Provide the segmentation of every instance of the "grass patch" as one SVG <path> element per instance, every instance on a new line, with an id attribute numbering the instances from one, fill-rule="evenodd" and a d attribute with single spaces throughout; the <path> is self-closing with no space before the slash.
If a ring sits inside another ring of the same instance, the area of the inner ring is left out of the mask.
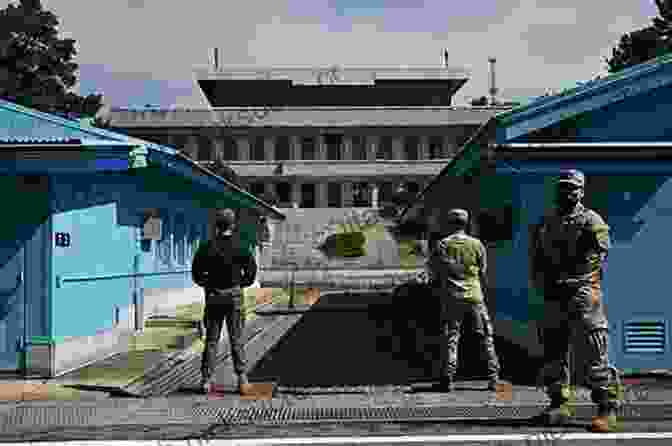
<path id="1" fill-rule="evenodd" d="M 100 364 L 96 364 L 79 370 L 78 384 L 87 385 L 122 386 L 143 375 L 148 366 L 145 358 L 149 354 L 171 353 L 177 351 L 177 341 L 180 336 L 187 336 L 195 332 L 191 328 L 176 326 L 162 326 L 160 327 L 148 327 L 142 332 L 130 338 L 128 346 L 129 355 L 128 360 L 121 366 L 113 367 L 105 367 Z M 179 320 L 198 321 L 203 319 L 204 303 L 193 303 L 176 306 L 176 315 Z M 256 297 L 254 292 L 246 292 L 244 296 L 244 309 L 247 322 L 255 319 Z M 272 303 L 289 303 L 289 293 L 283 289 L 277 288 L 272 291 Z M 76 396 L 77 389 L 60 388 L 57 392 L 65 399 Z M 204 345 L 202 340 L 195 336 L 191 348 L 197 353 L 202 353 Z M 296 290 L 296 303 L 302 301 L 304 291 Z"/>

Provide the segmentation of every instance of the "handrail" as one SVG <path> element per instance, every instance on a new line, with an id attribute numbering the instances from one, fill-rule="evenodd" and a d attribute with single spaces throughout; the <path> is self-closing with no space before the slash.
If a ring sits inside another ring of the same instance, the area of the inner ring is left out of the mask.
<path id="1" fill-rule="evenodd" d="M 64 278 L 60 275 L 56 275 L 56 287 L 60 288 L 62 283 L 71 282 L 85 282 L 99 280 L 107 280 L 123 278 L 131 278 L 166 275 L 191 273 L 191 269 L 185 269 L 187 270 L 171 271 L 166 271 L 147 273 L 135 273 L 115 274 L 84 277 L 74 277 Z"/>

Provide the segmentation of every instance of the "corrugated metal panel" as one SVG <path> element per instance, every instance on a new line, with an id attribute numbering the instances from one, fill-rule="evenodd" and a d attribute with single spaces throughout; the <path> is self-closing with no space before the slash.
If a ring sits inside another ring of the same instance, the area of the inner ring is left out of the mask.
<path id="1" fill-rule="evenodd" d="M 76 145 L 82 144 L 82 140 L 78 138 L 36 138 L 32 137 L 20 138 L 4 138 L 0 137 L 0 144 L 10 144 L 14 145 L 23 144 L 28 145 L 51 144 Z"/>

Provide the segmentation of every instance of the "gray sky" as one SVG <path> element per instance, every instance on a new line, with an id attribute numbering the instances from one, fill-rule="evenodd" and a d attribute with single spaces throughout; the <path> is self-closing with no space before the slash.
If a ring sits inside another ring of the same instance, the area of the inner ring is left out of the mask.
<path id="1" fill-rule="evenodd" d="M 623 0 L 608 2 L 577 0 L 243 0 L 195 0 L 190 2 L 170 0 L 43 0 L 44 7 L 60 17 L 62 36 L 77 39 L 81 93 L 102 92 L 107 103 L 115 106 L 154 105 L 199 107 L 206 104 L 193 80 L 192 68 L 211 64 L 213 46 L 220 47 L 222 64 L 284 65 L 401 65 L 440 65 L 444 46 L 449 49 L 449 65 L 471 69 L 472 77 L 456 96 L 455 104 L 463 104 L 472 98 L 488 94 L 488 56 L 497 56 L 497 84 L 504 99 L 541 95 L 546 89 L 562 88 L 606 72 L 603 58 L 610 54 L 621 34 L 646 26 L 657 13 L 654 0 Z M 5 7 L 9 1 L 0 0 L 0 6 Z"/>

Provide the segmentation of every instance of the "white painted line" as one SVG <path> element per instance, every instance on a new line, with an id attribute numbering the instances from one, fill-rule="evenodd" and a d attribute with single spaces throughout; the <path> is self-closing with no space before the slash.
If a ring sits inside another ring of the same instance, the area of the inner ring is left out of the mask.
<path id="1" fill-rule="evenodd" d="M 429 443 L 455 443 L 483 441 L 495 442 L 500 441 L 548 441 L 552 439 L 565 440 L 621 440 L 644 439 L 672 439 L 672 432 L 650 433 L 646 432 L 597 434 L 589 433 L 559 433 L 473 435 L 402 436 L 354 437 L 320 437 L 286 438 L 242 439 L 226 440 L 222 439 L 208 440 L 167 440 L 145 441 L 83 441 L 59 442 L 59 444 L 77 446 L 247 446 L 280 445 L 326 444 L 340 445 L 363 444 Z M 4 446 L 23 446 L 27 444 L 39 446 L 53 446 L 54 442 L 5 443 Z"/>

